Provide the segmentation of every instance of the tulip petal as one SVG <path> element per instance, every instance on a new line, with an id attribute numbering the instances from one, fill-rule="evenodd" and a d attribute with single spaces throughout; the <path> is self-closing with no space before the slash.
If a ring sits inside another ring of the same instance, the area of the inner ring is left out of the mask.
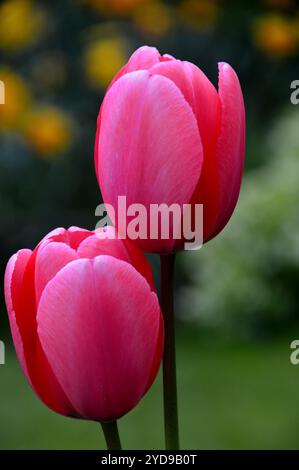
<path id="1" fill-rule="evenodd" d="M 149 375 L 148 383 L 144 393 L 145 394 L 149 389 L 152 385 L 156 377 L 160 367 L 161 361 L 162 356 L 163 358 L 164 342 L 164 323 L 162 315 L 160 317 L 158 340 L 156 351 L 153 362 L 151 371 Z"/>
<path id="2" fill-rule="evenodd" d="M 39 248 L 36 259 L 35 277 L 36 299 L 37 305 L 41 295 L 46 285 L 49 281 L 63 266 L 79 257 L 76 251 L 65 243 L 52 241 L 51 243 L 43 243 Z"/>
<path id="3" fill-rule="evenodd" d="M 23 346 L 24 357 L 27 367 L 24 371 L 30 383 L 42 401 L 47 404 L 50 408 L 65 415 L 75 416 L 76 412 L 66 397 L 55 377 L 41 348 L 37 334 L 36 315 L 35 274 L 35 267 L 36 257 L 39 247 L 37 247 L 28 259 L 25 267 L 22 271 L 22 277 L 16 268 L 14 271 L 11 280 L 11 295 L 16 321 Z M 9 269 L 7 277 L 9 281 Z"/>
<path id="4" fill-rule="evenodd" d="M 103 238 L 103 229 L 102 229 L 99 237 L 99 229 L 95 235 L 89 237 L 82 242 L 77 251 L 80 258 L 93 258 L 100 255 L 109 255 L 121 260 L 128 262 L 133 265 L 138 272 L 140 272 L 148 282 L 154 292 L 155 290 L 154 281 L 151 268 L 144 254 L 133 243 L 128 240 L 124 240 L 117 238 L 117 232 L 111 227 L 105 227 L 105 230 L 108 235 L 115 238 Z"/>
<path id="5" fill-rule="evenodd" d="M 40 244 L 49 239 L 55 238 L 55 237 L 59 236 L 63 236 L 66 230 L 66 229 L 62 227 L 57 227 L 59 228 L 54 229 L 42 238 Z"/>
<path id="6" fill-rule="evenodd" d="M 115 82 L 119 79 L 124 75 L 128 73 L 140 70 L 147 70 L 157 63 L 161 61 L 167 60 L 171 60 L 170 56 L 161 56 L 159 52 L 156 48 L 147 46 L 142 46 L 135 51 L 130 58 L 127 64 L 124 65 L 115 76 L 111 82 L 108 88 L 107 92 Z M 94 154 L 95 168 L 97 179 L 98 177 L 98 167 L 97 163 L 98 159 L 98 148 L 97 143 L 100 135 L 102 108 L 101 108 L 98 116 L 97 123 L 97 130 L 96 134 Z"/>
<path id="7" fill-rule="evenodd" d="M 55 230 L 48 235 L 45 239 L 52 238 L 50 240 L 64 243 L 72 248 L 76 250 L 82 241 L 86 238 L 90 236 L 92 232 L 88 231 L 88 230 L 73 226 L 68 229 L 59 229 Z"/>
<path id="8" fill-rule="evenodd" d="M 203 213 L 203 234 L 205 239 L 215 224 L 216 219 L 218 215 L 219 200 L 218 179 L 218 172 L 216 156 L 216 143 L 219 131 L 219 121 L 220 103 L 218 94 L 215 88 L 203 72 L 192 63 L 185 61 L 174 60 L 169 62 L 159 63 L 150 68 L 152 73 L 159 74 L 169 78 L 177 85 L 190 105 L 193 111 L 197 121 L 203 146 L 204 156 L 203 165 L 201 175 L 191 201 L 198 204 L 203 204 L 204 208 Z"/>
<path id="9" fill-rule="evenodd" d="M 152 270 L 150 265 L 142 251 L 137 247 L 135 243 L 134 243 L 129 240 L 124 241 L 130 262 L 135 268 L 138 272 L 142 274 L 147 281 L 150 286 L 152 291 L 156 292 L 156 288 Z"/>
<path id="10" fill-rule="evenodd" d="M 29 259 L 30 259 L 32 252 L 31 250 L 24 249 L 19 251 L 11 257 L 7 265 L 6 272 L 5 270 L 4 287 L 6 305 L 9 317 L 10 324 L 13 340 L 18 358 L 23 371 L 30 383 L 30 379 L 26 362 L 24 352 L 24 346 L 16 320 L 14 302 L 14 298 L 22 283 L 25 269 Z"/>
<path id="11" fill-rule="evenodd" d="M 144 278 L 129 264 L 109 256 L 103 255 L 92 260 L 82 259 L 72 262 L 62 269 L 47 285 L 41 297 L 37 318 L 38 324 L 38 333 L 44 350 L 54 372 L 65 392 L 81 415 L 89 419 L 100 421 L 106 421 L 118 418 L 135 406 L 145 392 L 156 356 L 157 345 L 160 344 L 160 323 L 161 315 L 157 297 L 150 289 Z"/>
<path id="12" fill-rule="evenodd" d="M 139 70 L 146 70 L 150 69 L 153 65 L 157 63 L 162 59 L 160 54 L 158 50 L 154 47 L 142 46 L 135 51 L 131 56 L 129 60 L 125 66 L 121 68 L 121 69 L 116 75 L 111 82 L 110 87 L 120 78 L 125 74 Z"/>
<path id="13" fill-rule="evenodd" d="M 241 183 L 244 160 L 245 148 L 245 110 L 242 92 L 238 78 L 235 72 L 229 64 L 223 63 L 219 63 L 219 96 L 221 105 L 220 134 L 217 143 L 216 154 L 219 176 L 220 203 L 218 220 L 210 239 L 221 231 L 228 221 L 232 214 L 238 199 Z"/>
<path id="14" fill-rule="evenodd" d="M 183 94 L 193 111 L 197 121 L 201 136 L 204 153 L 204 159 L 210 152 L 210 147 L 215 141 L 217 129 L 217 120 L 219 109 L 219 100 L 217 92 L 215 88 L 203 72 L 193 64 L 187 61 L 171 60 L 173 61 L 161 62 L 153 66 L 150 71 L 155 74 L 158 74 L 166 77 L 173 81 Z"/>
<path id="15" fill-rule="evenodd" d="M 160 61 L 161 56 L 158 50 L 154 47 L 146 46 L 142 46 L 135 51 L 131 56 L 127 64 L 127 68 L 126 73 L 139 70 L 145 70 L 150 68 L 154 64 Z"/>
<path id="16" fill-rule="evenodd" d="M 91 259 L 97 256 L 102 255 L 109 255 L 124 261 L 130 261 L 124 244 L 122 240 L 109 238 L 103 238 L 95 234 L 94 234 L 83 241 L 78 248 L 77 252 L 80 258 L 87 258 Z"/>
<path id="17" fill-rule="evenodd" d="M 140 70 L 148 70 L 156 64 L 160 62 L 168 62 L 175 59 L 171 55 L 167 54 L 161 56 L 158 50 L 154 47 L 142 46 L 135 51 L 132 55 L 129 60 L 119 71 L 114 77 L 109 86 L 107 92 L 115 82 L 124 75 L 128 73 Z M 98 117 L 97 122 L 96 143 L 98 141 L 101 122 L 101 108 Z M 95 145 L 95 152 L 94 156 L 95 164 L 96 175 L 98 176 L 97 163 L 97 145 Z"/>
<path id="18" fill-rule="evenodd" d="M 92 232 L 86 229 L 81 228 L 76 226 L 70 226 L 67 231 L 68 235 L 68 239 L 69 243 L 72 248 L 77 249 L 82 241 L 84 240 L 91 235 Z"/>
<path id="19" fill-rule="evenodd" d="M 141 71 L 127 74 L 121 78 L 111 87 L 104 100 L 101 113 L 101 131 L 97 142 L 98 150 L 97 156 L 98 176 L 103 198 L 105 202 L 113 205 L 117 212 L 118 196 L 123 195 L 127 197 L 127 206 L 134 203 L 142 204 L 148 208 L 150 204 L 177 204 L 182 205 L 189 202 L 200 176 L 203 157 L 203 151 L 197 123 L 191 108 L 176 85 L 166 77 L 151 74 L 145 71 Z M 142 245 L 146 248 L 149 243 L 153 249 L 155 240 L 143 240 Z M 173 247 L 174 241 L 170 240 L 162 240 L 169 250 Z M 162 247 L 159 241 L 158 248 Z"/>

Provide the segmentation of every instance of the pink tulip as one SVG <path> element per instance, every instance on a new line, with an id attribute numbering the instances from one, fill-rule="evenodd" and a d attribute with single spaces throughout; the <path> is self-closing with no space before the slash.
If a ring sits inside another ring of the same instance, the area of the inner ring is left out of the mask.
<path id="1" fill-rule="evenodd" d="M 219 79 L 218 92 L 201 70 L 190 62 L 177 60 L 168 55 L 161 56 L 154 47 L 140 47 L 112 81 L 100 110 L 95 147 L 95 167 L 104 202 L 112 205 L 116 211 L 115 222 L 117 226 L 117 196 L 126 196 L 128 205 L 138 202 L 148 208 L 152 204 L 193 204 L 203 204 L 203 238 L 205 242 L 216 236 L 225 226 L 233 213 L 239 194 L 242 175 L 245 143 L 245 116 L 243 98 L 238 78 L 231 66 L 224 62 L 219 63 Z M 184 239 L 176 240 L 172 237 L 167 240 L 140 239 L 136 240 L 144 251 L 164 253 L 171 252 L 182 248 Z"/>
<path id="2" fill-rule="evenodd" d="M 128 241 L 105 239 L 100 239 L 92 232 L 74 227 L 67 230 L 61 228 L 53 231 L 43 239 L 34 251 L 23 249 L 13 255 L 7 266 L 5 277 L 5 296 L 14 343 L 21 366 L 31 385 L 42 401 L 52 409 L 64 415 L 100 421 L 114 420 L 126 413 L 136 405 L 151 385 L 157 373 L 161 359 L 163 344 L 163 324 L 157 296 L 154 290 L 151 269 L 143 254 Z"/>

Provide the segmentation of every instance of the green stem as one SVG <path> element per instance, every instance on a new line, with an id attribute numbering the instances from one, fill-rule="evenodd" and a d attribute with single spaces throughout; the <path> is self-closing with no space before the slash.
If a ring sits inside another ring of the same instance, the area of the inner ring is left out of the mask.
<path id="1" fill-rule="evenodd" d="M 115 420 L 116 421 L 105 422 L 101 422 L 102 429 L 104 434 L 108 450 L 120 450 L 122 449 L 119 435 L 117 421 Z"/>
<path id="2" fill-rule="evenodd" d="M 161 255 L 161 306 L 164 319 L 165 336 L 165 340 L 163 362 L 163 381 L 164 403 L 164 415 L 165 441 L 166 449 L 171 450 L 179 450 L 179 444 L 178 416 L 177 405 L 176 363 L 175 350 L 175 326 L 174 311 L 173 288 L 173 282 L 175 255 L 171 254 L 168 255 Z"/>

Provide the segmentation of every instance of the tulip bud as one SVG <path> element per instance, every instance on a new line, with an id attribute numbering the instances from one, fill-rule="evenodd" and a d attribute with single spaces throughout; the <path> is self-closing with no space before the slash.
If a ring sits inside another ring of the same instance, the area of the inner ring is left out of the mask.
<path id="1" fill-rule="evenodd" d="M 160 364 L 163 345 L 163 322 L 149 264 L 143 254 L 129 241 L 99 237 L 93 232 L 73 227 L 67 230 L 58 228 L 46 236 L 33 251 L 24 249 L 13 255 L 7 266 L 5 277 L 5 297 L 15 347 L 22 369 L 31 385 L 42 401 L 55 411 L 63 415 L 105 422 L 117 419 L 135 406 L 150 387 L 157 373 Z M 104 227 L 101 234 L 112 229 Z"/>
<path id="2" fill-rule="evenodd" d="M 185 205 L 190 205 L 194 223 L 195 206 L 201 204 L 203 208 L 203 222 L 196 230 L 202 230 L 203 243 L 210 240 L 222 230 L 232 215 L 238 198 L 242 177 L 245 143 L 245 116 L 243 98 L 238 78 L 231 66 L 225 63 L 219 63 L 219 81 L 218 92 L 201 70 L 192 63 L 175 59 L 168 55 L 161 56 L 154 47 L 142 47 L 135 52 L 113 80 L 106 94 L 100 110 L 95 146 L 95 167 L 104 202 L 115 208 L 115 226 L 119 227 L 118 198 L 125 196 L 128 206 L 136 203 L 144 206 L 150 215 L 150 206 L 165 204 L 170 207 L 175 203 L 181 210 L 181 223 Z M 178 227 L 173 223 L 173 233 L 166 239 L 160 233 L 155 240 L 147 231 L 147 237 L 138 237 L 135 242 L 146 252 L 168 253 L 184 248 L 184 233 L 174 236 Z M 127 227 L 131 219 L 127 215 Z"/>

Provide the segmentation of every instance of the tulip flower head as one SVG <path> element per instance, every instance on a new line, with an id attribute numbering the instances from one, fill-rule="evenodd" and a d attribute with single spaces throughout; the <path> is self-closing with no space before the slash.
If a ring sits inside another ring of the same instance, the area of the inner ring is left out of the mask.
<path id="1" fill-rule="evenodd" d="M 111 228 L 101 229 L 101 238 L 94 232 L 73 227 L 67 230 L 59 228 L 47 235 L 33 251 L 24 249 L 14 254 L 8 263 L 5 276 L 5 296 L 14 343 L 22 369 L 31 385 L 42 401 L 56 412 L 69 416 L 105 422 L 117 419 L 136 405 L 151 385 L 157 373 L 160 364 L 163 346 L 163 324 L 158 301 L 154 288 L 151 270 L 144 256 L 131 242 L 102 236 L 104 231 L 110 232 Z"/>
<path id="2" fill-rule="evenodd" d="M 202 241 L 206 242 L 216 236 L 225 226 L 233 213 L 240 190 L 244 157 L 245 139 L 245 116 L 243 98 L 238 78 L 231 66 L 225 63 L 219 63 L 219 79 L 218 92 L 202 71 L 192 63 L 178 60 L 168 55 L 161 55 L 154 47 L 142 47 L 135 52 L 113 80 L 106 94 L 99 114 L 95 148 L 95 167 L 104 202 L 115 209 L 114 223 L 120 232 L 118 206 L 118 197 L 126 197 L 127 206 L 141 205 L 146 208 L 148 217 L 146 223 L 150 225 L 149 215 L 152 206 L 178 207 L 181 211 L 179 226 L 173 217 L 169 223 L 172 229 L 168 238 L 160 234 L 163 221 L 159 222 L 158 237 L 143 236 L 136 237 L 135 241 L 144 251 L 166 253 L 183 249 L 186 238 L 181 229 L 185 208 L 191 206 L 191 225 L 202 231 Z M 197 223 L 195 208 L 198 204 L 203 206 L 203 223 Z M 133 219 L 132 212 L 126 215 L 126 227 Z"/>

